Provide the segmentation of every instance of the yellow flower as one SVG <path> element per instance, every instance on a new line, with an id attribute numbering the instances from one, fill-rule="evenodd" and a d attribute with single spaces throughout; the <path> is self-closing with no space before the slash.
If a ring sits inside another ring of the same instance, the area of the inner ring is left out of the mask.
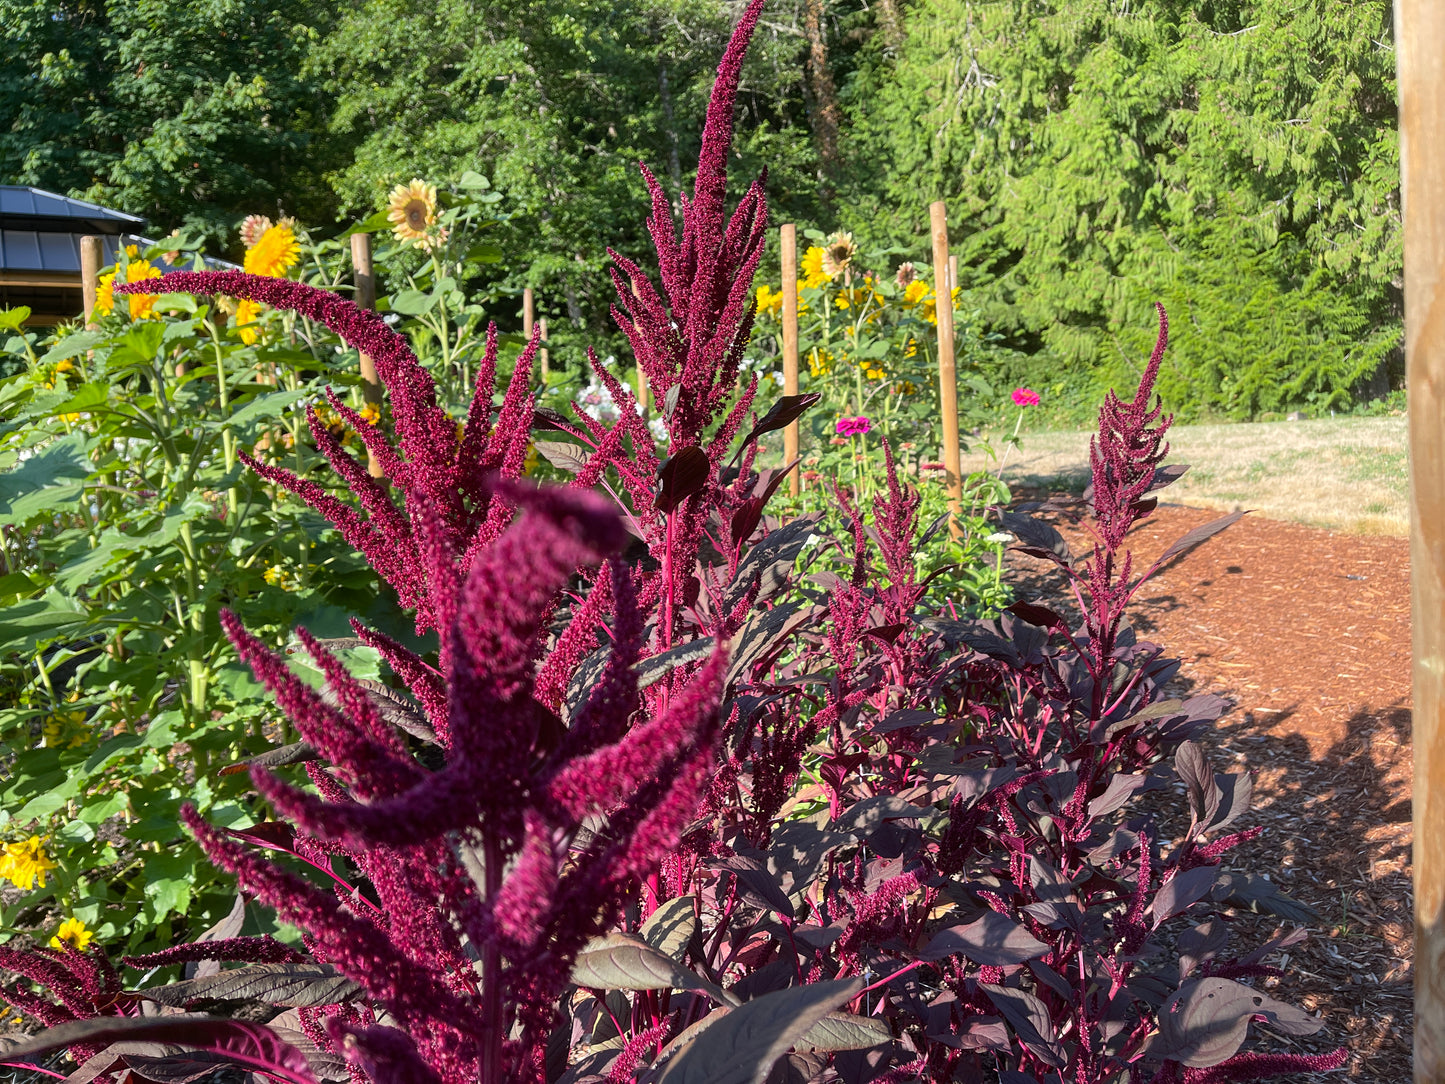
<path id="1" fill-rule="evenodd" d="M 814 348 L 809 353 L 807 358 L 810 372 L 813 377 L 819 377 L 829 373 L 833 356 L 831 352 Z"/>
<path id="2" fill-rule="evenodd" d="M 161 271 L 145 260 L 135 258 L 137 251 L 136 246 L 130 244 L 125 250 L 127 257 L 122 281 L 134 282 L 161 277 Z M 113 314 L 115 302 L 114 288 L 118 273 L 115 269 L 99 276 L 94 314 L 103 316 Z M 155 317 L 154 304 L 159 295 L 127 295 L 128 306 L 131 318 L 136 320 Z M 57 366 L 58 371 L 65 371 Z"/>
<path id="3" fill-rule="evenodd" d="M 115 271 L 110 271 L 100 276 L 98 281 L 97 294 L 94 310 L 94 314 L 103 316 L 112 314 L 114 307 L 114 285 Z"/>
<path id="4" fill-rule="evenodd" d="M 51 938 L 49 942 L 50 947 L 60 950 L 68 947 L 81 952 L 85 950 L 94 938 L 93 932 L 87 929 L 84 922 L 74 917 L 66 919 L 62 922 L 56 935 Z"/>
<path id="5" fill-rule="evenodd" d="M 78 412 L 68 412 L 61 415 L 62 420 L 68 423 L 73 424 L 78 423 L 82 415 Z"/>
<path id="6" fill-rule="evenodd" d="M 44 838 L 32 834 L 26 841 L 7 844 L 0 851 L 0 877 L 11 881 L 16 887 L 27 891 L 34 887 L 37 879 L 41 888 L 45 888 L 47 871 L 59 868 L 43 851 Z"/>
<path id="7" fill-rule="evenodd" d="M 366 403 L 358 413 L 361 418 L 369 425 L 375 426 L 379 423 L 381 414 L 379 406 L 373 403 Z"/>
<path id="8" fill-rule="evenodd" d="M 757 305 L 759 315 L 771 316 L 781 313 L 783 298 L 782 290 L 774 291 L 765 283 L 757 289 Z"/>
<path id="9" fill-rule="evenodd" d="M 821 286 L 831 281 L 833 276 L 824 269 L 824 249 L 815 245 L 806 250 L 802 262 L 802 267 L 804 274 L 801 284 L 804 288 L 811 288 Z"/>
<path id="10" fill-rule="evenodd" d="M 523 474 L 528 477 L 532 476 L 540 464 L 540 456 L 534 444 L 529 442 L 527 448 L 527 452 L 524 461 L 523 470 Z"/>
<path id="11" fill-rule="evenodd" d="M 235 325 L 243 342 L 249 345 L 257 342 L 261 334 L 261 329 L 258 322 L 264 309 L 260 303 L 247 299 L 241 299 L 237 305 L 235 315 Z"/>
<path id="12" fill-rule="evenodd" d="M 858 250 L 850 232 L 838 231 L 827 238 L 820 261 L 820 268 L 831 280 L 844 273 Z"/>
<path id="13" fill-rule="evenodd" d="M 270 585 L 280 585 L 286 580 L 286 571 L 281 565 L 271 565 L 263 573 L 263 579 Z"/>
<path id="14" fill-rule="evenodd" d="M 300 259 L 300 246 L 290 222 L 284 220 L 278 224 L 269 226 L 246 252 L 243 267 L 246 272 L 271 277 L 282 277 L 289 268 L 297 264 Z"/>
<path id="15" fill-rule="evenodd" d="M 63 359 L 56 364 L 56 372 L 67 372 L 72 371 L 75 367 L 73 362 L 69 359 Z"/>
<path id="16" fill-rule="evenodd" d="M 902 301 L 906 306 L 916 306 L 931 299 L 931 291 L 927 283 L 915 277 L 906 284 Z"/>
<path id="17" fill-rule="evenodd" d="M 865 376 L 871 380 L 880 380 L 885 378 L 887 374 L 881 369 L 869 366 L 865 368 Z"/>
<path id="18" fill-rule="evenodd" d="M 436 186 L 415 178 L 407 185 L 398 184 L 392 189 L 388 201 L 388 220 L 393 223 L 393 233 L 397 240 L 422 244 L 427 240 L 428 229 L 435 223 L 437 202 Z"/>

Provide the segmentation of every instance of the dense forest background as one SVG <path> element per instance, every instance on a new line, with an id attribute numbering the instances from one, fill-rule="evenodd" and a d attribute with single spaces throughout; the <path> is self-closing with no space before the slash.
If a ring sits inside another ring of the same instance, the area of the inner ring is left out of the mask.
<path id="1" fill-rule="evenodd" d="M 1003 376 L 1050 390 L 1055 411 L 1082 413 L 1104 388 L 1136 372 L 1152 339 L 1152 300 L 1168 305 L 1175 333 L 1162 391 L 1190 417 L 1255 417 L 1275 410 L 1348 408 L 1382 396 L 1402 382 L 1400 210 L 1390 0 L 773 0 L 746 69 L 735 183 L 767 167 L 774 219 L 823 230 L 850 229 L 868 248 L 926 259 L 928 201 L 946 198 L 966 299 L 1001 344 Z M 66 192 L 148 217 L 157 236 L 180 224 L 206 229 L 218 251 L 237 246 L 235 226 L 245 213 L 292 213 L 321 235 L 377 208 L 392 184 L 418 176 L 440 182 L 477 169 L 503 194 L 505 263 L 484 287 L 504 324 L 514 320 L 520 286 L 536 286 L 558 339 L 608 336 L 606 245 L 634 254 L 646 249 L 639 158 L 676 186 L 688 182 L 712 71 L 739 6 L 735 0 L 435 0 L 427 5 L 377 0 L 0 0 L 0 180 Z"/>

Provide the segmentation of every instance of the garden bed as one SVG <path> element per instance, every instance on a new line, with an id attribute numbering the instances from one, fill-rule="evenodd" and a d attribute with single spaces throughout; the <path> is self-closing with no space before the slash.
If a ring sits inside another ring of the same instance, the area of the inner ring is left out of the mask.
<path id="1" fill-rule="evenodd" d="M 1234 757 L 1255 771 L 1257 820 L 1268 828 L 1259 840 L 1240 848 L 1233 865 L 1277 870 L 1287 893 L 1319 912 L 1308 941 L 1291 952 L 1284 995 L 1327 1018 L 1326 1030 L 1298 1048 L 1317 1053 L 1333 1041 L 1349 1045 L 1351 1079 L 1382 1082 L 1408 1079 L 1411 1069 L 1412 955 L 1410 677 L 1408 542 L 1405 538 L 1352 536 L 1253 515 L 1172 565 L 1148 584 L 1133 612 L 1137 629 L 1183 662 L 1179 692 L 1216 692 L 1236 703 L 1213 737 L 1223 757 Z M 1131 535 L 1140 557 L 1154 558 L 1174 538 L 1218 516 L 1213 510 L 1164 504 Z M 1043 561 L 1013 553 L 1009 571 L 1022 599 L 1061 598 L 1062 577 Z M 1055 517 L 1077 554 L 1082 534 Z M 1264 929 L 1275 920 L 1245 914 L 1239 918 Z"/>

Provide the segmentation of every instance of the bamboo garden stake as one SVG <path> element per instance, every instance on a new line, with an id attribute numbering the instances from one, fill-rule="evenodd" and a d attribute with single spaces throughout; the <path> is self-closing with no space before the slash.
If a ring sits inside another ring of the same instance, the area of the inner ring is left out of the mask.
<path id="1" fill-rule="evenodd" d="M 81 277 L 84 317 L 87 328 L 93 327 L 93 314 L 97 297 L 98 281 L 102 259 L 102 240 L 100 236 L 88 235 L 82 237 L 80 243 Z"/>
<path id="2" fill-rule="evenodd" d="M 789 223 L 780 226 L 782 313 L 783 394 L 787 396 L 799 395 L 797 264 L 796 224 Z M 799 422 L 795 419 L 784 428 L 783 465 L 791 463 L 798 457 L 800 438 Z M 789 493 L 795 497 L 800 495 L 801 487 L 800 467 L 793 467 L 788 476 Z"/>
<path id="3" fill-rule="evenodd" d="M 950 522 L 950 532 L 956 538 L 961 531 L 956 519 L 962 512 L 961 465 L 958 426 L 952 297 L 945 203 L 937 200 L 930 205 L 937 324 L 939 379 L 942 433 L 942 456 L 945 467 L 950 510 L 954 517 Z"/>
<path id="4" fill-rule="evenodd" d="M 355 301 L 361 307 L 368 310 L 375 310 L 376 294 L 370 235 L 366 233 L 351 234 L 350 245 L 354 271 Z M 383 389 L 372 357 L 364 352 L 360 352 L 360 369 L 364 402 L 380 411 L 383 395 Z M 368 472 L 371 477 L 380 478 L 384 475 L 380 465 L 374 454 L 368 451 Z"/>
<path id="5" fill-rule="evenodd" d="M 1445 1079 L 1445 146 L 1437 136 L 1445 125 L 1445 7 L 1436 0 L 1395 0 L 1404 229 L 1405 321 L 1410 478 L 1413 730 L 1414 942 L 1414 1080 L 1419 1084 Z"/>

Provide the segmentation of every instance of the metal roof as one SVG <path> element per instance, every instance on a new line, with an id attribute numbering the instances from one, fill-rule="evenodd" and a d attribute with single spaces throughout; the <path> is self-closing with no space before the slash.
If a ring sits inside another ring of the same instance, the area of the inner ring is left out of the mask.
<path id="1" fill-rule="evenodd" d="M 143 226 L 145 219 L 88 202 L 27 186 L 0 185 L 0 217 L 9 218 L 16 217 L 66 219 L 110 224 L 113 228 L 109 232 L 120 232 L 122 228 Z"/>
<path id="2" fill-rule="evenodd" d="M 81 274 L 80 241 L 82 233 L 37 231 L 33 230 L 0 229 L 0 269 L 14 271 L 18 270 Z M 135 235 L 126 234 L 115 236 L 102 235 L 102 266 L 115 263 L 120 244 L 135 244 L 144 247 L 150 243 Z"/>

